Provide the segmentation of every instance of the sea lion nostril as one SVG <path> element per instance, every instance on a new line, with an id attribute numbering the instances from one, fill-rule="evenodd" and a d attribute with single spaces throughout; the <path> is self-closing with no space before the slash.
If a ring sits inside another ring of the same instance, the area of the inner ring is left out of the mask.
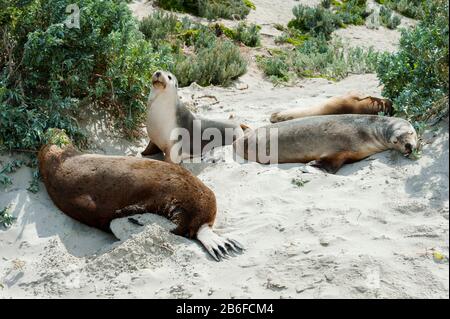
<path id="1" fill-rule="evenodd" d="M 161 71 L 160 73 L 159 71 L 155 73 L 156 78 L 157 77 L 160 77 L 161 75 Z"/>
<path id="2" fill-rule="evenodd" d="M 412 151 L 412 145 L 410 143 L 406 143 L 408 144 L 405 144 L 405 148 L 410 151 Z"/>

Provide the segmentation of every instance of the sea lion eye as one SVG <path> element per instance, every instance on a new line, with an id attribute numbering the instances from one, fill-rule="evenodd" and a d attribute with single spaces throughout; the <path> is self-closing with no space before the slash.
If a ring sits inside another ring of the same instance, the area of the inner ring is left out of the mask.
<path id="1" fill-rule="evenodd" d="M 168 76 L 169 80 L 172 80 L 172 77 L 170 75 Z"/>

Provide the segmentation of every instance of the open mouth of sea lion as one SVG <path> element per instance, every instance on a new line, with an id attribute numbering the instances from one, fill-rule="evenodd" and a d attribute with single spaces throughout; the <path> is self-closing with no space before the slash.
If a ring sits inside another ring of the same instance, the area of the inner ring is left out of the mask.
<path id="1" fill-rule="evenodd" d="M 152 83 L 153 87 L 159 89 L 164 89 L 166 88 L 166 84 L 163 82 L 159 80 L 153 80 Z"/>

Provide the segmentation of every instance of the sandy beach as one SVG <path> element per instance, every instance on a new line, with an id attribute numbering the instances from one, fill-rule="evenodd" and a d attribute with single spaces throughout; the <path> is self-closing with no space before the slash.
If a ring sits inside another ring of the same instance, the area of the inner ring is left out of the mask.
<path id="1" fill-rule="evenodd" d="M 116 236 L 85 226 L 66 216 L 53 205 L 42 183 L 37 194 L 26 191 L 33 170 L 25 167 L 13 175 L 13 186 L 0 190 L 0 208 L 8 206 L 16 221 L 9 229 L 0 228 L 0 298 L 323 298 L 449 298 L 449 144 L 448 119 L 423 134 L 423 153 L 418 160 L 408 159 L 393 151 L 379 153 L 357 163 L 346 165 L 335 175 L 306 171 L 300 164 L 266 165 L 233 162 L 231 145 L 218 150 L 217 155 L 226 161 L 218 163 L 183 164 L 214 191 L 219 206 L 214 228 L 216 232 L 239 240 L 247 249 L 241 254 L 218 263 L 211 258 L 199 243 L 169 233 L 170 222 L 150 214 L 136 216 L 145 227 L 133 225 L 126 220 L 115 220 L 111 227 Z M 281 1 L 279 5 L 267 0 L 253 0 L 256 6 L 246 20 L 262 25 L 262 48 L 243 48 L 249 61 L 249 71 L 228 87 L 201 87 L 195 84 L 179 90 L 181 99 L 199 115 L 214 119 L 227 119 L 231 117 L 254 128 L 268 124 L 271 112 L 297 107 L 307 107 L 353 90 L 380 97 L 382 89 L 375 74 L 351 75 L 337 83 L 320 78 L 300 80 L 290 86 L 273 86 L 256 66 L 255 57 L 275 45 L 274 39 L 279 33 L 273 23 L 286 24 L 292 17 L 292 8 L 299 3 L 314 5 L 320 1 Z M 367 41 L 378 51 L 395 51 L 401 31 L 360 26 L 339 30 L 334 34 L 356 47 Z M 100 125 L 91 129 L 96 147 L 92 152 L 138 157 L 147 144 L 146 138 L 134 143 L 115 138 Z M 130 6 L 137 18 L 143 18 L 154 10 L 150 1 L 133 1 Z M 0 163 L 8 161 L 10 157 L 0 155 Z M 293 185 L 292 179 L 302 181 L 303 186 Z"/>

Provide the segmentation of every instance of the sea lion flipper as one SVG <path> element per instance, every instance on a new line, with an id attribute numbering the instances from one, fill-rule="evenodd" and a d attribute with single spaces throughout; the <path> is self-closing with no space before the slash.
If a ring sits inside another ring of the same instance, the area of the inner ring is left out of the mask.
<path id="1" fill-rule="evenodd" d="M 141 156 L 149 156 L 158 154 L 162 152 L 162 150 L 155 144 L 150 141 L 148 145 L 144 151 L 140 153 L 143 155 Z"/>
<path id="2" fill-rule="evenodd" d="M 232 239 L 228 239 L 224 238 L 213 232 L 210 226 L 205 224 L 197 231 L 197 238 L 202 244 L 212 257 L 217 261 L 226 258 L 232 253 L 238 253 L 243 251 L 243 246 Z"/>
<path id="3" fill-rule="evenodd" d="M 334 154 L 336 155 L 328 156 L 324 156 L 322 157 L 318 160 L 310 162 L 309 165 L 322 169 L 329 173 L 334 174 L 339 170 L 346 161 L 346 158 L 340 154 Z"/>
<path id="4" fill-rule="evenodd" d="M 130 205 L 118 210 L 117 211 L 116 209 L 114 218 L 120 218 L 129 216 L 134 215 L 148 213 L 148 211 L 144 206 L 140 205 Z"/>

